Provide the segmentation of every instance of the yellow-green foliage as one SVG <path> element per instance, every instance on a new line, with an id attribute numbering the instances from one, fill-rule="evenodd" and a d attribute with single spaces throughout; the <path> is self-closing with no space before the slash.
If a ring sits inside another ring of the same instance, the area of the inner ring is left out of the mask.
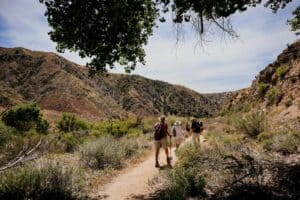
<path id="1" fill-rule="evenodd" d="M 14 168 L 4 172 L 0 173 L 0 199 L 34 199 L 38 200 L 47 199 L 77 199 L 79 192 L 83 192 L 81 188 L 82 188 L 81 177 L 79 172 L 71 168 L 67 168 L 60 165 L 47 164 L 45 165 L 27 165 L 20 167 Z"/>
<path id="2" fill-rule="evenodd" d="M 232 123 L 238 131 L 247 135 L 251 137 L 255 137 L 266 129 L 267 125 L 267 120 L 265 114 L 262 112 L 252 112 L 254 113 L 250 113 L 243 116 L 236 116 L 236 117 L 231 120 L 233 120 Z"/>
<path id="3" fill-rule="evenodd" d="M 282 65 L 283 66 L 278 67 L 276 70 L 276 78 L 279 79 L 283 79 L 285 75 L 287 72 L 287 68 L 286 67 Z"/>
<path id="4" fill-rule="evenodd" d="M 60 131 L 67 132 L 82 130 L 86 130 L 89 129 L 89 124 L 85 121 L 79 118 L 75 115 L 70 113 L 63 113 L 63 114 L 60 120 L 57 125 L 57 127 Z"/>
<path id="5" fill-rule="evenodd" d="M 278 94 L 277 95 L 277 90 L 275 88 L 271 88 L 266 94 L 266 98 L 269 104 L 273 103 L 276 99 Z"/>
<path id="6" fill-rule="evenodd" d="M 117 120 L 107 121 L 95 123 L 92 127 L 92 134 L 97 136 L 102 135 L 111 135 L 120 137 L 125 135 L 138 136 L 142 134 L 142 128 L 138 127 L 138 126 L 136 123 L 136 119 L 134 118 L 129 118 L 125 120 Z"/>
<path id="7" fill-rule="evenodd" d="M 258 85 L 257 92 L 258 96 L 260 97 L 264 97 L 270 86 L 270 85 L 265 83 L 261 83 Z"/>

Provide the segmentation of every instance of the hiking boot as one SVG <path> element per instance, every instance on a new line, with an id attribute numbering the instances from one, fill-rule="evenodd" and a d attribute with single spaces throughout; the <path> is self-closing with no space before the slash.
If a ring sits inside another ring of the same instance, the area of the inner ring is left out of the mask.
<path id="1" fill-rule="evenodd" d="M 156 161 L 155 167 L 158 168 L 160 167 L 159 163 L 157 162 Z"/>

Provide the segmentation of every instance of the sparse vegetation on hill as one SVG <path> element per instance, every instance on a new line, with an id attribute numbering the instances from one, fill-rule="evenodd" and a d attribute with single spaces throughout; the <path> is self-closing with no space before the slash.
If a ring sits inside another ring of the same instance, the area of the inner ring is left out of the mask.
<path id="1" fill-rule="evenodd" d="M 293 120 L 299 116 L 300 108 L 300 95 L 299 91 L 300 79 L 300 42 L 299 40 L 289 46 L 279 55 L 274 63 L 270 64 L 263 70 L 259 74 L 253 82 L 251 87 L 244 89 L 233 95 L 233 97 L 228 100 L 223 109 L 223 113 L 240 112 L 244 112 L 243 107 L 245 105 L 251 105 L 251 109 L 258 110 L 266 109 L 272 119 L 283 121 Z M 289 107 L 289 111 L 286 111 L 285 107 Z"/>
<path id="2" fill-rule="evenodd" d="M 20 48 L 0 48 L 0 89 L 6 91 L 0 94 L 0 106 L 6 107 L 17 104 L 21 102 L 36 102 L 41 108 L 54 111 L 75 113 L 90 120 L 118 118 L 126 118 L 128 114 L 134 114 L 144 116 L 148 116 L 157 115 L 161 113 L 183 116 L 214 116 L 228 95 L 227 93 L 217 94 L 202 95 L 185 87 L 173 85 L 160 81 L 151 80 L 140 76 L 132 75 L 109 74 L 100 77 L 96 76 L 89 78 L 87 70 L 80 66 L 68 61 L 61 57 L 52 53 L 36 52 Z"/>

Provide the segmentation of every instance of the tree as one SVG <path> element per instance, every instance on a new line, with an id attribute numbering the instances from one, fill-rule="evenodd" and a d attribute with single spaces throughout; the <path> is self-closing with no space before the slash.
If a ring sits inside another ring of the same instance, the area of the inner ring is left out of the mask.
<path id="1" fill-rule="evenodd" d="M 293 18 L 290 20 L 288 20 L 288 24 L 290 24 L 292 29 L 291 30 L 297 33 L 296 34 L 296 35 L 300 35 L 299 28 L 300 30 L 300 6 L 298 7 L 297 7 L 295 11 L 293 13 Z"/>
<path id="2" fill-rule="evenodd" d="M 158 18 L 160 22 L 166 22 L 165 13 L 171 12 L 173 17 L 172 21 L 176 24 L 191 23 L 195 30 L 202 36 L 209 32 L 207 26 L 214 25 L 222 31 L 234 37 L 237 36 L 228 20 L 230 16 L 238 11 L 242 12 L 247 10 L 248 7 L 254 7 L 259 4 L 264 3 L 265 6 L 270 8 L 275 12 L 279 9 L 284 7 L 293 0 L 289 0 L 194 0 L 120 0 L 88 0 L 84 1 L 74 0 L 40 0 L 40 2 L 45 4 L 47 8 L 46 15 L 49 23 L 53 30 L 49 32 L 51 39 L 57 43 L 57 51 L 62 52 L 66 49 L 77 51 L 81 57 L 91 57 L 91 62 L 87 64 L 91 72 L 104 72 L 109 68 L 113 68 L 116 63 L 123 65 L 128 72 L 134 69 L 138 63 L 145 64 L 145 52 L 143 47 L 147 44 L 148 39 L 152 34 Z M 293 14 L 297 16 L 289 22 L 295 30 L 299 28 L 299 9 Z"/>
<path id="3" fill-rule="evenodd" d="M 155 7 L 155 3 L 150 0 L 89 0 L 85 1 L 75 0 L 40 0 L 46 4 L 47 10 L 45 14 L 48 18 L 48 23 L 54 28 L 49 34 L 52 40 L 57 42 L 57 51 L 62 52 L 67 49 L 78 51 L 81 57 L 90 57 L 93 59 L 87 66 L 93 71 L 106 71 L 107 67 L 113 67 L 116 61 L 127 67 L 127 71 L 133 70 L 138 62 L 144 63 L 145 53 L 143 48 L 152 32 L 157 13 Z"/>
<path id="4" fill-rule="evenodd" d="M 2 121 L 8 126 L 13 127 L 17 130 L 22 133 L 31 130 L 29 129 L 34 128 L 40 133 L 46 133 L 49 127 L 49 123 L 45 120 L 43 118 L 41 113 L 40 112 L 40 108 L 35 104 L 31 104 L 29 105 L 22 105 L 11 109 L 5 112 L 2 117 Z"/>

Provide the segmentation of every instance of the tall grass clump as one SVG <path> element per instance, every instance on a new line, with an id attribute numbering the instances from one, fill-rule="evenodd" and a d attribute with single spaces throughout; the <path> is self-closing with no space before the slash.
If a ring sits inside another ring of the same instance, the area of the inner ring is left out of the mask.
<path id="1" fill-rule="evenodd" d="M 0 121 L 0 147 L 7 143 L 12 137 L 13 136 L 15 131 L 11 128 L 7 126 L 6 126 L 2 123 Z"/>
<path id="2" fill-rule="evenodd" d="M 300 133 L 297 131 L 292 129 L 286 128 L 282 129 L 279 129 L 267 132 L 264 132 L 258 135 L 258 139 L 260 144 L 262 145 L 264 149 L 277 152 L 284 154 L 290 154 L 298 152 L 300 149 Z"/>
<path id="3" fill-rule="evenodd" d="M 77 199 L 80 191 L 81 193 L 81 184 L 78 172 L 70 168 L 64 168 L 60 165 L 46 164 L 45 165 L 37 166 L 28 165 L 21 167 L 14 168 L 4 172 L 0 173 L 0 199 L 6 200 L 15 199 L 34 199 L 38 200 L 57 199 Z"/>
<path id="4" fill-rule="evenodd" d="M 129 158 L 135 155 L 139 152 L 139 146 L 136 140 L 132 139 L 124 139 L 126 138 L 117 139 L 111 136 L 107 135 L 105 136 L 101 136 L 97 139 L 95 141 L 89 142 L 82 146 L 80 150 L 83 163 L 87 166 L 91 168 L 97 169 L 112 168 L 118 169 L 123 167 L 125 159 Z"/>
<path id="5" fill-rule="evenodd" d="M 267 126 L 267 120 L 265 114 L 262 112 L 252 112 L 241 117 L 237 117 L 233 120 L 233 124 L 237 130 L 251 137 L 255 137 L 266 130 Z"/>
<path id="6" fill-rule="evenodd" d="M 205 181 L 203 177 L 199 172 L 200 171 L 196 168 L 190 168 L 176 167 L 172 170 L 166 172 L 164 176 L 166 181 L 164 182 L 165 186 L 164 190 L 160 192 L 159 197 L 159 199 L 178 200 L 186 199 L 188 197 L 194 197 L 202 193 L 205 185 Z"/>

